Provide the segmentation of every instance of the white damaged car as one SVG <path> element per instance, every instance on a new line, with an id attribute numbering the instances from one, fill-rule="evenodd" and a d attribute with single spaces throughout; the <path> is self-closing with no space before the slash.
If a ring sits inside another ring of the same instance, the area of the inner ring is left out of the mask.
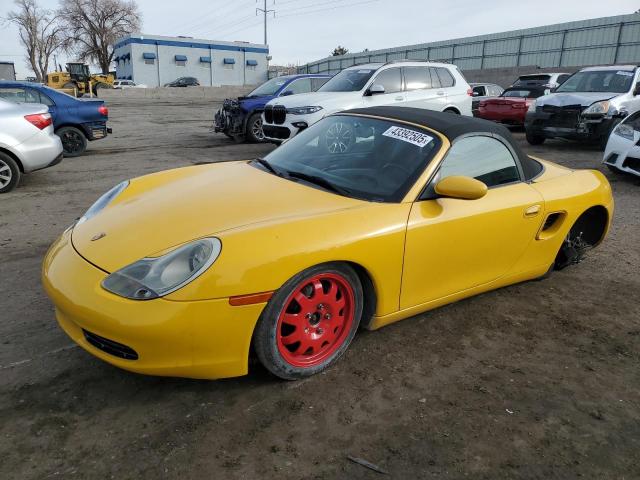
<path id="1" fill-rule="evenodd" d="M 618 173 L 629 173 L 640 177 L 640 111 L 628 116 L 614 129 L 608 140 L 603 159 L 603 163 L 612 171 Z"/>
<path id="2" fill-rule="evenodd" d="M 472 89 L 462 74 L 455 65 L 420 61 L 396 61 L 385 63 L 373 63 L 346 68 L 334 76 L 316 92 L 274 99 L 267 104 L 263 113 L 263 131 L 266 139 L 278 143 L 288 139 L 330 114 L 348 109 L 387 105 L 421 108 L 437 111 L 472 116 Z"/>

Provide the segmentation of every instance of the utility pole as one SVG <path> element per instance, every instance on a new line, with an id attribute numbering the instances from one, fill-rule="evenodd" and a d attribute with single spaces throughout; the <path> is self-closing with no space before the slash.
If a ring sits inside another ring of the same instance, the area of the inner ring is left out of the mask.
<path id="1" fill-rule="evenodd" d="M 266 45 L 268 44 L 267 29 L 267 18 L 269 13 L 273 13 L 274 19 L 275 17 L 275 10 L 271 9 L 267 9 L 267 0 L 264 0 L 264 8 L 256 8 L 256 16 L 259 12 L 263 13 L 264 17 L 264 44 Z M 275 4 L 275 0 L 274 0 L 274 4 Z"/>

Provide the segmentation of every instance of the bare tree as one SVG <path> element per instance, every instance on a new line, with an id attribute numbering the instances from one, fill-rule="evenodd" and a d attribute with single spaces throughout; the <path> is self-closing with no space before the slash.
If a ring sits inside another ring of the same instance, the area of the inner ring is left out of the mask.
<path id="1" fill-rule="evenodd" d="M 76 54 L 80 60 L 97 63 L 105 74 L 109 72 L 114 52 L 114 44 L 118 38 L 139 30 L 141 22 L 141 15 L 135 0 L 60 0 L 60 7 L 58 13 L 63 20 L 66 28 L 67 50 Z"/>
<path id="2" fill-rule="evenodd" d="M 335 48 L 331 54 L 331 56 L 341 56 L 347 54 L 349 50 L 346 48 L 339 45 L 339 46 Z"/>
<path id="3" fill-rule="evenodd" d="M 56 50 L 62 46 L 64 40 L 59 19 L 53 11 L 42 8 L 38 5 L 36 0 L 14 0 L 18 10 L 9 13 L 5 20 L 18 26 L 20 40 L 26 50 L 26 58 L 34 73 L 38 82 L 43 82 L 48 71 L 50 58 Z"/>

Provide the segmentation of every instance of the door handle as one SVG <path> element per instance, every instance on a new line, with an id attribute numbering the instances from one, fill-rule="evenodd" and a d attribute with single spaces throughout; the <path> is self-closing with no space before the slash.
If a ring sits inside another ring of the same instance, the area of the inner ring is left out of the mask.
<path id="1" fill-rule="evenodd" d="M 437 95 L 441 96 L 445 95 L 445 92 L 443 91 L 439 91 L 438 90 Z"/>
<path id="2" fill-rule="evenodd" d="M 401 96 L 397 96 L 399 97 L 395 97 L 396 102 L 397 101 L 401 101 L 405 99 Z"/>
<path id="3" fill-rule="evenodd" d="M 542 207 L 538 204 L 527 207 L 524 212 L 524 217 L 533 217 L 539 214 Z"/>

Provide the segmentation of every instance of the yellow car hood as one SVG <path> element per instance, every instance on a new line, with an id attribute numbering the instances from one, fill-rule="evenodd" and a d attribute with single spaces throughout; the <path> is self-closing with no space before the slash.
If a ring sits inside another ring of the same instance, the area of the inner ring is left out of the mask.
<path id="1" fill-rule="evenodd" d="M 278 177 L 244 162 L 228 162 L 182 168 L 153 174 L 132 180 L 127 188 L 102 211 L 84 223 L 75 226 L 71 237 L 74 247 L 85 259 L 107 272 L 112 272 L 147 256 L 156 256 L 178 245 L 199 238 L 218 234 L 231 229 L 291 218 L 311 216 L 366 205 L 366 202 L 347 198 Z M 247 255 L 251 255 L 251 245 L 246 245 Z"/>

